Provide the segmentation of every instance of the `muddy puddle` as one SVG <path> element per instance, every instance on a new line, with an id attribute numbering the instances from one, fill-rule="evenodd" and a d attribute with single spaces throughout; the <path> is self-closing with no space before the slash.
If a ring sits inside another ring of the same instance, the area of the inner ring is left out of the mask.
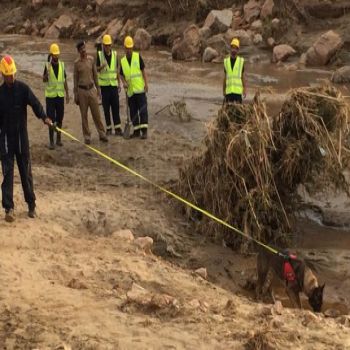
<path id="1" fill-rule="evenodd" d="M 216 114 L 222 103 L 222 89 L 223 69 L 222 64 L 204 64 L 197 62 L 172 62 L 170 52 L 162 47 L 143 53 L 150 80 L 149 102 L 151 114 L 150 118 L 160 128 L 171 131 L 171 124 L 165 122 L 156 112 L 174 100 L 185 99 L 189 109 L 195 119 L 194 123 L 198 126 L 189 128 L 185 125 L 177 130 L 182 138 L 191 139 L 194 145 L 198 146 L 205 132 L 204 123 L 208 121 Z M 341 209 L 335 206 L 333 213 L 329 215 L 328 226 L 316 215 L 300 219 L 297 225 L 297 234 L 294 241 L 295 248 L 299 250 L 318 266 L 318 274 L 322 283 L 326 282 L 325 309 L 330 308 L 338 310 L 340 314 L 346 314 L 350 312 L 350 223 L 347 213 L 348 206 L 344 205 Z M 260 63 L 250 63 L 248 58 L 246 69 L 248 82 L 248 97 L 246 101 L 250 101 L 257 90 L 262 89 L 264 97 L 273 112 L 277 111 L 289 89 L 303 86 L 316 84 L 330 77 L 331 72 L 326 70 L 310 69 L 290 71 L 282 67 L 278 67 L 264 60 Z M 33 75 L 33 79 L 40 81 L 50 42 L 49 40 L 14 35 L 0 36 L 0 50 L 13 55 L 20 71 Z M 66 64 L 70 87 L 72 91 L 73 62 L 76 58 L 75 43 L 71 41 L 60 41 L 60 45 L 63 59 Z M 346 218 L 348 225 L 341 225 L 337 228 L 333 227 L 340 221 L 337 216 L 340 211 L 342 218 Z M 88 43 L 88 52 L 95 55 L 95 49 L 93 43 Z M 288 301 L 280 289 L 280 297 L 287 306 Z M 326 200 L 319 201 L 326 205 Z"/>

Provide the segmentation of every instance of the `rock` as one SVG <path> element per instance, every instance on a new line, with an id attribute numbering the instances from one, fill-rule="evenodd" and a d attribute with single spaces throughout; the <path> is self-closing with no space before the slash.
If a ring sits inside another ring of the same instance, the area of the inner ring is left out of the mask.
<path id="1" fill-rule="evenodd" d="M 345 83 L 350 83 L 350 66 L 345 66 L 336 70 L 333 74 L 331 80 L 334 83 L 340 84 Z"/>
<path id="2" fill-rule="evenodd" d="M 272 16 L 274 8 L 274 0 L 265 0 L 264 4 L 261 9 L 260 16 L 260 18 L 264 19 Z"/>
<path id="3" fill-rule="evenodd" d="M 131 230 L 127 230 L 127 229 L 125 230 L 120 230 L 112 233 L 112 237 L 117 239 L 119 240 L 126 241 L 130 241 L 128 242 L 134 241 L 134 236 Z"/>
<path id="4" fill-rule="evenodd" d="M 275 39 L 271 37 L 270 36 L 267 40 L 267 45 L 270 47 L 274 47 L 275 45 Z"/>
<path id="5" fill-rule="evenodd" d="M 211 61 L 219 56 L 219 53 L 215 49 L 211 47 L 207 47 L 204 51 L 202 58 L 202 61 L 205 62 L 211 62 Z"/>
<path id="6" fill-rule="evenodd" d="M 135 48 L 138 50 L 147 50 L 150 48 L 152 40 L 152 36 L 144 29 L 143 28 L 139 28 L 136 32 L 134 38 Z"/>
<path id="7" fill-rule="evenodd" d="M 88 30 L 87 31 L 87 35 L 89 36 L 93 36 L 97 35 L 102 31 L 102 27 L 99 25 L 96 26 Z"/>
<path id="8" fill-rule="evenodd" d="M 272 316 L 273 314 L 272 307 L 267 306 L 263 306 L 261 309 L 261 316 Z"/>
<path id="9" fill-rule="evenodd" d="M 285 61 L 291 56 L 296 54 L 296 52 L 291 46 L 284 44 L 280 45 L 278 45 L 274 47 L 273 52 L 272 62 L 276 63 L 280 61 Z"/>
<path id="10" fill-rule="evenodd" d="M 271 26 L 273 30 L 278 30 L 280 26 L 280 19 L 276 18 L 275 18 L 271 21 Z"/>
<path id="11" fill-rule="evenodd" d="M 58 39 L 60 35 L 60 33 L 58 29 L 55 25 L 56 24 L 52 24 L 45 32 L 44 37 L 47 38 L 54 39 Z"/>
<path id="12" fill-rule="evenodd" d="M 340 314 L 339 310 L 333 309 L 327 309 L 324 313 L 325 316 L 331 318 L 336 318 L 340 316 Z"/>
<path id="13" fill-rule="evenodd" d="M 161 309 L 169 307 L 172 307 L 179 308 L 178 301 L 173 297 L 169 295 L 165 294 L 157 294 L 153 295 L 150 302 L 150 306 Z"/>
<path id="14" fill-rule="evenodd" d="M 96 6 L 96 10 L 99 14 L 104 15 L 110 15 L 111 13 L 115 13 L 117 9 L 119 1 L 111 0 L 95 0 Z"/>
<path id="15" fill-rule="evenodd" d="M 225 37 L 225 38 L 229 44 L 231 42 L 233 38 L 238 38 L 240 41 L 240 45 L 243 46 L 250 46 L 252 42 L 251 38 L 248 32 L 244 30 L 237 30 L 235 31 L 231 29 L 230 29 L 226 32 Z"/>
<path id="16" fill-rule="evenodd" d="M 244 19 L 241 17 L 233 17 L 233 18 L 231 26 L 232 29 L 237 30 L 244 24 Z"/>
<path id="17" fill-rule="evenodd" d="M 282 303 L 280 301 L 276 301 L 272 309 L 272 313 L 276 315 L 282 315 L 284 307 L 283 309 L 283 307 Z"/>
<path id="18" fill-rule="evenodd" d="M 55 38 L 53 39 L 62 38 L 68 38 L 72 34 L 74 22 L 73 22 L 72 18 L 68 15 L 63 14 L 53 23 L 45 34 L 45 38 Z"/>
<path id="19" fill-rule="evenodd" d="M 201 43 L 199 29 L 196 25 L 191 25 L 187 27 L 182 36 L 182 38 L 175 39 L 172 49 L 172 58 L 176 60 L 191 60 L 200 58 Z"/>
<path id="20" fill-rule="evenodd" d="M 151 253 L 151 249 L 153 245 L 153 239 L 150 237 L 146 236 L 144 237 L 140 237 L 134 240 L 134 243 L 138 248 L 146 253 Z"/>
<path id="21" fill-rule="evenodd" d="M 204 41 L 208 39 L 212 34 L 211 30 L 210 29 L 210 28 L 203 26 L 205 27 L 203 27 L 199 29 L 199 33 L 201 40 L 205 40 Z"/>
<path id="22" fill-rule="evenodd" d="M 309 324 L 313 322 L 317 322 L 319 321 L 319 317 L 317 315 L 310 311 L 305 311 L 303 318 L 302 323 L 304 326 L 308 326 Z"/>
<path id="23" fill-rule="evenodd" d="M 280 320 L 276 318 L 273 318 L 270 323 L 270 327 L 274 329 L 281 329 L 284 325 L 284 323 Z"/>
<path id="24" fill-rule="evenodd" d="M 259 45 L 263 42 L 263 38 L 261 34 L 259 33 L 257 34 L 255 34 L 253 38 L 253 41 L 254 45 Z"/>
<path id="25" fill-rule="evenodd" d="M 207 279 L 208 276 L 207 269 L 202 267 L 203 268 L 200 268 L 196 270 L 195 269 L 195 274 L 196 274 L 204 279 Z"/>
<path id="26" fill-rule="evenodd" d="M 140 306 L 151 308 L 161 309 L 170 307 L 172 308 L 179 309 L 179 304 L 177 300 L 173 297 L 169 295 L 165 294 L 153 294 L 144 288 L 137 284 L 133 282 L 131 289 L 127 293 L 127 298 L 128 302 L 136 303 Z"/>
<path id="27" fill-rule="evenodd" d="M 338 323 L 346 327 L 350 328 L 350 316 L 348 315 L 343 315 L 345 316 L 338 317 L 337 320 Z"/>
<path id="28" fill-rule="evenodd" d="M 251 24 L 250 28 L 252 31 L 260 33 L 262 32 L 263 24 L 261 20 L 256 20 Z"/>
<path id="29" fill-rule="evenodd" d="M 32 30 L 32 24 L 30 20 L 28 19 L 24 22 L 23 26 L 23 30 L 24 29 L 26 34 L 30 34 Z"/>
<path id="30" fill-rule="evenodd" d="M 31 5 L 32 3 L 32 7 L 36 10 L 40 9 L 43 5 L 44 4 L 44 0 L 32 0 Z"/>
<path id="31" fill-rule="evenodd" d="M 243 9 L 244 11 L 244 19 L 247 23 L 251 23 L 251 22 L 259 17 L 261 9 L 261 5 L 260 4 L 257 0 L 249 0 L 247 4 L 245 4 Z"/>
<path id="32" fill-rule="evenodd" d="M 299 61 L 298 63 L 300 67 L 305 67 L 306 65 L 307 57 L 306 53 L 304 53 L 300 56 Z"/>
<path id="33" fill-rule="evenodd" d="M 109 23 L 104 33 L 104 34 L 106 33 L 112 36 L 113 41 L 117 41 L 118 37 L 120 33 L 123 28 L 123 21 L 120 19 L 115 19 L 110 22 Z"/>
<path id="34" fill-rule="evenodd" d="M 225 40 L 223 34 L 217 34 L 207 40 L 207 45 L 215 50 L 220 54 L 218 55 L 225 56 L 228 52 L 228 45 Z"/>
<path id="35" fill-rule="evenodd" d="M 77 279 L 73 278 L 67 285 L 67 287 L 71 288 L 72 289 L 79 289 L 77 290 L 87 289 L 87 288 L 86 284 L 82 282 Z"/>
<path id="36" fill-rule="evenodd" d="M 313 46 L 308 49 L 306 53 L 306 64 L 310 66 L 316 66 L 325 65 L 329 63 L 329 62 L 340 49 L 343 45 L 343 41 L 339 34 L 333 31 L 328 31 L 321 36 L 313 45 Z"/>
<path id="37" fill-rule="evenodd" d="M 128 19 L 122 29 L 120 33 L 120 37 L 124 38 L 124 37 L 128 35 L 133 36 L 135 36 L 134 35 L 136 31 L 136 27 L 137 29 L 138 24 L 136 19 Z"/>
<path id="38" fill-rule="evenodd" d="M 228 9 L 224 10 L 212 10 L 207 17 L 205 21 L 204 26 L 210 28 L 212 34 L 216 34 L 225 32 L 231 26 L 233 15 L 232 10 Z"/>
<path id="39" fill-rule="evenodd" d="M 16 28 L 16 26 L 11 24 L 11 25 L 6 26 L 4 29 L 4 33 L 9 34 L 7 33 L 12 33 Z"/>
<path id="40" fill-rule="evenodd" d="M 135 283 L 133 283 L 131 288 L 127 293 L 127 298 L 130 303 L 130 301 L 141 305 L 146 305 L 150 303 L 152 299 L 152 294 L 144 288 L 139 285 Z"/>

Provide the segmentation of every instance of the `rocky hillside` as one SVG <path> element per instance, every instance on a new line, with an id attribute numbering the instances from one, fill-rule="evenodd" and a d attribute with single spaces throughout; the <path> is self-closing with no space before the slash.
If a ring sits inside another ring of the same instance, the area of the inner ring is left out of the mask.
<path id="1" fill-rule="evenodd" d="M 233 37 L 240 37 L 244 52 L 252 54 L 262 50 L 270 51 L 272 61 L 278 63 L 294 56 L 294 62 L 317 66 L 332 63 L 342 65 L 350 60 L 345 50 L 350 46 L 350 35 L 347 29 L 350 22 L 350 2 L 345 0 L 333 1 L 310 0 L 238 0 L 234 1 L 220 0 L 167 0 L 48 0 L 16 1 L 6 0 L 2 2 L 5 9 L 0 16 L 0 30 L 4 33 L 16 33 L 34 35 L 55 39 L 60 38 L 82 38 L 96 40 L 106 31 L 112 35 L 115 41 L 120 43 L 126 34 L 135 35 L 137 47 L 144 50 L 152 45 L 165 45 L 172 48 L 173 59 L 188 60 L 221 61 L 227 52 L 227 45 Z"/>

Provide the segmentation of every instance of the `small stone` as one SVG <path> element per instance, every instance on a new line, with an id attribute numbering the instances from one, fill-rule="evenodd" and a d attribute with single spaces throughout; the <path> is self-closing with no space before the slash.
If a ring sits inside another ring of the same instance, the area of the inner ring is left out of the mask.
<path id="1" fill-rule="evenodd" d="M 134 244 L 140 249 L 144 251 L 146 253 L 151 253 L 151 249 L 153 245 L 153 240 L 151 237 L 145 236 L 147 237 L 141 237 L 134 240 Z"/>
<path id="2" fill-rule="evenodd" d="M 253 41 L 254 45 L 259 45 L 263 42 L 263 38 L 261 34 L 257 33 L 259 34 L 255 34 L 253 38 Z"/>
<path id="3" fill-rule="evenodd" d="M 280 19 L 276 18 L 275 18 L 271 21 L 271 25 L 272 29 L 277 30 L 279 29 L 280 25 Z"/>
<path id="4" fill-rule="evenodd" d="M 260 20 L 255 20 L 251 25 L 251 27 L 250 27 L 252 31 L 257 32 L 261 32 L 263 27 L 262 21 Z"/>
<path id="5" fill-rule="evenodd" d="M 274 47 L 275 45 L 275 39 L 273 37 L 269 37 L 267 40 L 267 45 L 270 47 Z"/>
<path id="6" fill-rule="evenodd" d="M 204 51 L 202 58 L 203 62 L 211 62 L 211 61 L 219 56 L 219 53 L 214 49 L 210 47 L 207 47 Z"/>
<path id="7" fill-rule="evenodd" d="M 309 324 L 315 322 L 319 321 L 319 317 L 317 315 L 310 311 L 306 311 L 303 318 L 302 323 L 305 326 L 309 326 Z"/>
<path id="8" fill-rule="evenodd" d="M 73 278 L 67 285 L 67 287 L 71 288 L 72 289 L 82 290 L 83 289 L 87 289 L 87 288 L 86 284 L 82 282 L 77 279 Z"/>
<path id="9" fill-rule="evenodd" d="M 112 237 L 117 239 L 120 240 L 130 241 L 134 241 L 134 236 L 131 230 L 120 230 L 112 233 Z"/>
<path id="10" fill-rule="evenodd" d="M 337 320 L 338 323 L 348 328 L 350 328 L 350 316 L 348 315 L 343 315 L 345 316 L 338 317 Z"/>
<path id="11" fill-rule="evenodd" d="M 336 317 L 340 316 L 340 312 L 338 310 L 334 309 L 327 309 L 324 313 L 325 316 L 331 318 L 338 318 Z"/>
<path id="12" fill-rule="evenodd" d="M 195 274 L 196 274 L 204 279 L 207 279 L 208 276 L 207 269 L 202 267 L 203 268 L 200 268 L 196 270 L 195 269 Z"/>
<path id="13" fill-rule="evenodd" d="M 273 313 L 277 315 L 282 315 L 283 311 L 283 309 L 284 309 L 282 304 L 281 301 L 276 301 L 272 309 Z"/>
<path id="14" fill-rule="evenodd" d="M 276 318 L 273 318 L 270 323 L 270 326 L 275 329 L 281 329 L 283 327 L 284 323 L 280 320 Z"/>

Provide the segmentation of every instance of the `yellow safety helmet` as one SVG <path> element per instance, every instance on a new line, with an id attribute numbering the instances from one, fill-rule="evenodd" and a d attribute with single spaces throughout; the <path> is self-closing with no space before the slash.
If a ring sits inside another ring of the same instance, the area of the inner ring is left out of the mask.
<path id="1" fill-rule="evenodd" d="M 106 34 L 103 36 L 102 44 L 103 43 L 105 45 L 112 45 L 112 39 L 110 35 Z"/>
<path id="2" fill-rule="evenodd" d="M 52 45 L 51 43 L 50 50 L 50 54 L 54 55 L 58 55 L 60 54 L 60 50 L 58 44 L 54 43 Z"/>
<path id="3" fill-rule="evenodd" d="M 233 38 L 231 42 L 231 46 L 236 46 L 238 49 L 240 46 L 240 42 L 238 38 Z"/>
<path id="4" fill-rule="evenodd" d="M 14 75 L 17 71 L 16 65 L 14 60 L 13 59 L 10 55 L 7 55 L 3 57 L 0 63 L 0 67 L 1 71 L 4 76 L 10 76 Z"/>
<path id="5" fill-rule="evenodd" d="M 124 46 L 125 48 L 129 48 L 130 49 L 134 47 L 134 42 L 131 36 L 127 36 L 124 41 Z"/>

